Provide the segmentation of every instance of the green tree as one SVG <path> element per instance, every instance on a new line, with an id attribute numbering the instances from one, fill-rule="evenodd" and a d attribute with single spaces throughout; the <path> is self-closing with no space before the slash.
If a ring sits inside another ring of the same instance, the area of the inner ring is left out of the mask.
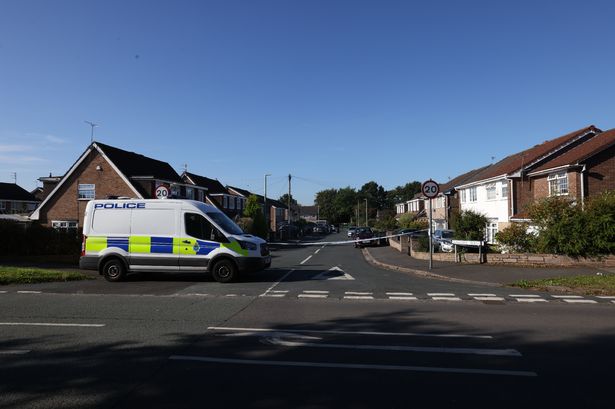
<path id="1" fill-rule="evenodd" d="M 315 200 L 315 204 L 319 207 L 319 214 L 321 219 L 324 219 L 331 223 L 339 223 L 339 217 L 335 203 L 337 194 L 338 193 L 336 189 L 327 189 L 322 191 L 317 192 Z"/>
<path id="2" fill-rule="evenodd" d="M 588 236 L 592 238 L 592 243 L 591 248 L 587 250 L 589 254 L 615 254 L 615 191 L 604 191 L 602 194 L 591 199 L 587 203 L 585 210 L 587 214 L 586 223 L 586 229 Z"/>
<path id="3" fill-rule="evenodd" d="M 397 203 L 405 202 L 412 199 L 416 193 L 421 192 L 421 182 L 416 181 L 406 183 L 404 186 L 398 186 L 391 190 L 386 192 L 387 199 L 389 207 L 393 206 Z"/>
<path id="4" fill-rule="evenodd" d="M 529 252 L 533 251 L 534 243 L 536 236 L 528 232 L 528 223 L 513 223 L 506 228 L 500 231 L 496 235 L 497 242 L 512 252 Z"/>
<path id="5" fill-rule="evenodd" d="M 262 215 L 262 208 L 256 195 L 250 195 L 247 200 L 246 203 L 244 210 L 244 215 L 245 217 L 254 218 L 254 217 L 257 213 L 261 213 Z"/>
<path id="6" fill-rule="evenodd" d="M 286 193 L 281 196 L 279 196 L 281 197 L 277 200 L 284 204 L 287 205 L 288 203 L 288 193 Z M 290 197 L 291 201 L 291 206 L 296 206 L 298 202 L 293 198 L 292 193 Z"/>
<path id="7" fill-rule="evenodd" d="M 350 187 L 346 187 L 338 190 L 334 200 L 334 206 L 336 210 L 337 220 L 336 218 L 335 224 L 339 223 L 348 222 L 353 218 L 355 214 L 355 209 L 354 211 L 356 205 L 357 193 L 355 189 Z"/>
<path id="8" fill-rule="evenodd" d="M 485 231 L 488 220 L 485 215 L 469 210 L 463 211 L 455 218 L 454 231 L 455 229 L 455 238 L 463 240 L 473 240 L 477 241 L 485 239 Z"/>

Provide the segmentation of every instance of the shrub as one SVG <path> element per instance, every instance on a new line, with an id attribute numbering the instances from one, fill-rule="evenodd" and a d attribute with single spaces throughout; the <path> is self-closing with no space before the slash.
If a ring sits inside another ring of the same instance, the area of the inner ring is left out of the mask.
<path id="1" fill-rule="evenodd" d="M 81 250 L 81 234 L 75 231 L 71 232 L 60 231 L 37 224 L 31 224 L 26 226 L 10 221 L 2 221 L 0 224 L 0 256 L 18 256 L 41 255 L 79 255 Z"/>
<path id="2" fill-rule="evenodd" d="M 537 252 L 556 254 L 564 254 L 575 257 L 584 256 L 591 253 L 591 239 L 584 227 L 586 216 L 574 202 L 562 197 L 550 197 L 536 202 L 529 206 L 529 215 L 533 223 L 538 228 L 538 234 L 535 248 Z"/>
<path id="3" fill-rule="evenodd" d="M 488 219 L 482 214 L 469 210 L 467 211 L 463 211 L 454 218 L 454 222 L 455 238 L 462 240 L 484 240 L 485 236 L 485 230 Z"/>
<path id="4" fill-rule="evenodd" d="M 528 232 L 528 223 L 512 223 L 511 225 L 496 234 L 496 239 L 504 250 L 515 252 L 529 252 L 533 251 L 534 242 L 535 236 L 531 233 Z"/>
<path id="5" fill-rule="evenodd" d="M 602 194 L 588 201 L 585 210 L 587 216 L 585 228 L 589 237 L 592 239 L 592 248 L 596 254 L 615 254 L 615 191 L 607 191 Z"/>

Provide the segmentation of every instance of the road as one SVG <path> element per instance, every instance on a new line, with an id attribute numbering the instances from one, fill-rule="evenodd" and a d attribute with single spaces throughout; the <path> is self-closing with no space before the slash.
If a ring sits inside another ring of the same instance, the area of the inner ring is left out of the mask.
<path id="1" fill-rule="evenodd" d="M 349 246 L 316 245 L 275 251 L 273 269 L 226 286 L 197 275 L 132 277 L 128 282 L 110 284 L 102 280 L 1 287 L 0 297 L 0 408 L 60 407 L 65 408 L 179 408 L 190 407 L 305 408 L 512 407 L 610 407 L 614 403 L 610 391 L 615 360 L 612 353 L 615 337 L 615 305 L 612 300 L 583 297 L 581 304 L 533 292 L 430 280 L 373 267 L 365 262 L 360 251 Z"/>

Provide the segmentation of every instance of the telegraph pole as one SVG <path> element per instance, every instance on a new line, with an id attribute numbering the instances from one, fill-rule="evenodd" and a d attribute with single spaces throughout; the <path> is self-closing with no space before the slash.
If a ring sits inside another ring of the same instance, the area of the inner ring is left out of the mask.
<path id="1" fill-rule="evenodd" d="M 366 222 L 365 226 L 368 227 L 368 200 L 366 197 L 365 202 L 365 213 L 366 211 L 365 218 Z"/>
<path id="2" fill-rule="evenodd" d="M 270 174 L 265 174 L 264 177 L 264 197 L 263 210 L 265 222 L 265 224 L 267 227 L 267 234 L 269 237 L 269 234 L 268 213 L 269 213 L 267 205 L 267 177 L 272 175 Z"/>

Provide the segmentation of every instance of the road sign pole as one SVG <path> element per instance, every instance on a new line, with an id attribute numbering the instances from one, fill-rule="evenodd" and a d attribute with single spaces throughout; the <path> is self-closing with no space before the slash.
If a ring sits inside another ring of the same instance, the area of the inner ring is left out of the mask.
<path id="1" fill-rule="evenodd" d="M 430 197 L 429 202 L 429 268 L 431 271 L 433 264 L 433 245 L 432 218 L 432 200 Z"/>

